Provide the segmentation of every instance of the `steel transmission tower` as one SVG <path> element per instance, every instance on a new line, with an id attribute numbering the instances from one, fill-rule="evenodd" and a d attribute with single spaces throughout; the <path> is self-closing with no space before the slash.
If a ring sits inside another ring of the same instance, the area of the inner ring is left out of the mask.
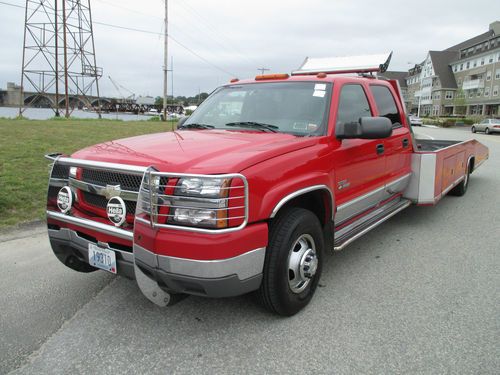
<path id="1" fill-rule="evenodd" d="M 54 110 L 56 116 L 59 116 L 59 108 L 65 108 L 64 115 L 68 117 L 74 108 L 85 106 L 89 108 L 95 107 L 100 117 L 101 106 L 100 105 L 98 80 L 102 75 L 102 68 L 96 67 L 96 60 L 90 4 L 90 0 L 26 0 L 20 104 L 19 111 L 20 116 L 26 107 L 35 106 L 48 106 Z M 25 98 L 25 92 L 34 92 L 31 96 Z"/>

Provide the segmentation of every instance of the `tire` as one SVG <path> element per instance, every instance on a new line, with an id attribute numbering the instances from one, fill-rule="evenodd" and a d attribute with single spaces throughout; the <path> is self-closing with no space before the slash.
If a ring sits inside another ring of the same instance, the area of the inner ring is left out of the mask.
<path id="1" fill-rule="evenodd" d="M 476 133 L 476 129 L 473 125 L 471 128 L 472 133 Z"/>
<path id="2" fill-rule="evenodd" d="M 316 215 L 306 209 L 293 207 L 282 212 L 271 224 L 269 240 L 269 245 L 267 249 L 264 267 L 263 279 L 260 288 L 256 293 L 259 301 L 265 308 L 274 313 L 284 316 L 291 316 L 297 313 L 309 303 L 315 292 L 322 272 L 323 254 L 324 245 L 322 228 Z"/>
<path id="3" fill-rule="evenodd" d="M 464 196 L 467 191 L 470 179 L 470 165 L 468 162 L 467 166 L 467 170 L 465 174 L 465 178 L 456 186 L 449 192 L 449 195 L 458 196 Z"/>
<path id="4" fill-rule="evenodd" d="M 490 134 L 490 132 L 489 128 L 486 128 L 485 130 L 485 134 Z"/>

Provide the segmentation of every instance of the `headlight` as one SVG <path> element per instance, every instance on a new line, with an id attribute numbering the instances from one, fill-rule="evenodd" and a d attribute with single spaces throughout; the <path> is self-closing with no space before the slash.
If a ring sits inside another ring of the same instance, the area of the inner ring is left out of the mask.
<path id="1" fill-rule="evenodd" d="M 211 197 L 215 198 L 227 195 L 227 185 L 228 180 L 219 178 L 181 178 L 177 184 L 177 188 L 176 195 L 194 196 L 207 197 Z"/>
<path id="2" fill-rule="evenodd" d="M 230 180 L 219 178 L 180 178 L 175 189 L 175 197 L 171 197 L 171 202 L 168 223 L 175 224 L 197 226 L 212 228 L 222 228 L 227 227 L 227 203 L 228 189 Z"/>

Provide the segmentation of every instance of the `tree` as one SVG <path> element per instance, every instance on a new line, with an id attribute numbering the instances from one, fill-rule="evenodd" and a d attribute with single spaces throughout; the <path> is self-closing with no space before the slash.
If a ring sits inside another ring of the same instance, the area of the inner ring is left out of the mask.
<path id="1" fill-rule="evenodd" d="M 455 114 L 464 115 L 465 115 L 466 111 L 466 107 L 467 103 L 465 98 L 465 94 L 461 87 L 455 92 L 455 94 L 453 102 L 455 109 Z"/>

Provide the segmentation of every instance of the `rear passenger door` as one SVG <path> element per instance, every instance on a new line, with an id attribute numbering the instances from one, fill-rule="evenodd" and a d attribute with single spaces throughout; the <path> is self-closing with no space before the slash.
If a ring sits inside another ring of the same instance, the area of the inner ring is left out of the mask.
<path id="1" fill-rule="evenodd" d="M 334 224 L 339 225 L 377 205 L 380 201 L 383 191 L 385 179 L 385 157 L 383 153 L 383 140 L 359 139 L 342 139 L 340 148 L 335 153 L 336 164 L 335 173 L 335 193 L 337 208 Z M 372 116 L 372 110 L 363 85 L 351 83 L 346 83 L 340 89 L 337 109 L 335 124 L 357 122 L 363 117 Z"/>
<path id="2" fill-rule="evenodd" d="M 371 84 L 370 90 L 375 106 L 376 116 L 385 117 L 389 118 L 393 125 L 393 132 L 391 136 L 384 140 L 384 144 L 386 161 L 386 171 L 385 175 L 386 181 L 386 191 L 382 199 L 388 199 L 392 194 L 402 192 L 409 182 L 411 171 L 411 157 L 412 151 L 410 130 L 407 126 L 403 125 L 403 116 L 402 107 L 398 105 L 391 89 L 385 85 Z"/>

